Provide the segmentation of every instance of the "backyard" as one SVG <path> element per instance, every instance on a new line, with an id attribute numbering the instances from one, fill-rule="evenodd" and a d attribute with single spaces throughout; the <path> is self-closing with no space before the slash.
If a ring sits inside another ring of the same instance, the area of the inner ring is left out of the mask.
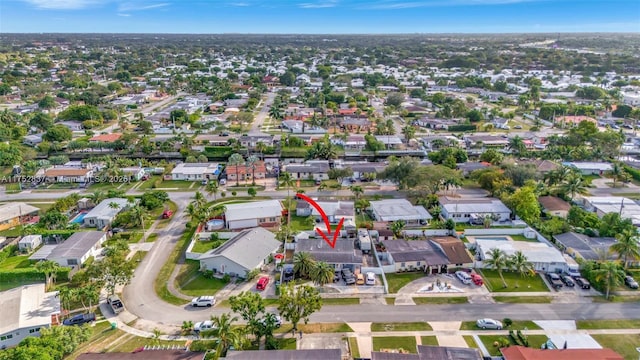
<path id="1" fill-rule="evenodd" d="M 493 270 L 483 269 L 482 270 L 478 270 L 484 280 L 486 287 L 492 292 L 549 292 L 549 289 L 539 274 L 532 276 L 524 277 L 517 273 L 513 272 L 503 272 L 502 274 L 507 285 L 506 289 L 497 271 Z"/>

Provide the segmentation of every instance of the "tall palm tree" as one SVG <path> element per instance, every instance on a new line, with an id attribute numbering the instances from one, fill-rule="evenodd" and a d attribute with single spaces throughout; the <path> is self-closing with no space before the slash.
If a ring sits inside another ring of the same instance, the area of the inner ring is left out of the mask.
<path id="1" fill-rule="evenodd" d="M 623 259 L 623 267 L 625 271 L 628 266 L 630 260 L 640 259 L 640 244 L 638 238 L 638 231 L 634 228 L 632 229 L 625 229 L 620 233 L 616 235 L 616 239 L 618 240 L 615 244 L 611 245 L 610 249 L 618 254 L 618 259 Z"/>
<path id="2" fill-rule="evenodd" d="M 620 267 L 618 263 L 614 261 L 607 261 L 600 264 L 600 268 L 594 271 L 596 281 L 604 282 L 603 283 L 606 289 L 606 299 L 609 299 L 611 289 L 621 285 L 624 277 L 624 271 Z"/>
<path id="3" fill-rule="evenodd" d="M 217 194 L 219 191 L 219 185 L 217 181 L 214 181 L 212 180 L 208 182 L 205 189 L 208 195 L 213 195 L 214 199 L 215 202 Z"/>
<path id="4" fill-rule="evenodd" d="M 134 222 L 134 226 L 140 226 L 142 229 L 144 234 L 145 228 L 145 221 L 147 216 L 147 212 L 145 208 L 144 208 L 138 204 L 137 204 L 130 210 Z"/>
<path id="5" fill-rule="evenodd" d="M 566 181 L 559 186 L 559 190 L 565 193 L 570 195 L 571 200 L 573 201 L 576 194 L 587 194 L 587 186 L 583 179 L 581 175 L 577 174 L 572 174 Z"/>
<path id="6" fill-rule="evenodd" d="M 55 282 L 56 275 L 58 270 L 60 269 L 60 265 L 56 262 L 49 260 L 41 261 L 35 264 L 35 269 L 45 274 L 46 286 L 49 286 L 51 282 Z"/>
<path id="7" fill-rule="evenodd" d="M 509 146 L 508 144 L 509 149 L 513 151 L 516 156 L 519 156 L 526 151 L 526 147 L 524 143 L 524 141 L 520 136 L 516 135 L 516 136 L 510 139 L 509 140 Z"/>
<path id="8" fill-rule="evenodd" d="M 255 147 L 256 149 L 259 153 L 259 157 L 262 158 L 263 158 L 263 155 L 267 148 L 267 145 L 263 142 L 258 142 Z"/>
<path id="9" fill-rule="evenodd" d="M 311 268 L 310 275 L 311 280 L 313 280 L 315 284 L 322 286 L 332 282 L 334 277 L 334 271 L 335 271 L 334 267 L 325 262 L 320 261 L 322 262 L 318 262 Z"/>
<path id="10" fill-rule="evenodd" d="M 289 239 L 291 223 L 291 202 L 290 189 L 295 185 L 295 180 L 290 173 L 286 172 L 280 172 L 280 179 L 281 185 L 284 185 L 287 189 L 287 239 Z"/>
<path id="11" fill-rule="evenodd" d="M 364 191 L 362 187 L 358 185 L 353 185 L 349 187 L 354 196 L 354 200 L 357 202 L 362 194 L 364 193 Z"/>
<path id="12" fill-rule="evenodd" d="M 120 207 L 120 205 L 116 202 L 110 202 L 109 204 L 109 208 L 112 209 L 119 209 Z"/>
<path id="13" fill-rule="evenodd" d="M 101 191 L 96 191 L 88 195 L 87 194 L 87 198 L 91 201 L 92 204 L 96 205 L 106 198 L 105 193 Z"/>
<path id="14" fill-rule="evenodd" d="M 255 169 L 257 168 L 257 164 L 259 160 L 257 156 L 253 155 L 252 155 L 248 157 L 246 161 L 247 168 L 250 168 L 252 171 L 252 185 L 254 185 L 256 184 L 255 179 Z"/>
<path id="15" fill-rule="evenodd" d="M 532 263 L 528 261 L 528 259 L 522 251 L 518 251 L 509 257 L 508 262 L 509 267 L 514 271 L 518 273 L 523 277 L 527 276 L 531 276 L 534 272 L 534 267 Z"/>
<path id="16" fill-rule="evenodd" d="M 508 287 L 504 278 L 502 272 L 505 269 L 509 268 L 509 263 L 508 258 L 505 252 L 498 248 L 494 248 L 486 252 L 487 257 L 483 262 L 493 270 L 497 271 L 503 283 L 504 288 Z"/>
<path id="17" fill-rule="evenodd" d="M 239 166 L 244 163 L 244 159 L 241 154 L 237 153 L 234 153 L 229 157 L 228 162 L 229 165 L 235 166 L 236 184 L 236 186 L 239 186 L 239 176 L 238 174 Z"/>
<path id="18" fill-rule="evenodd" d="M 197 207 L 202 208 L 205 206 L 207 202 L 206 198 L 201 192 L 197 191 L 196 191 L 194 195 L 195 202 Z"/>
<path id="19" fill-rule="evenodd" d="M 222 357 L 227 355 L 225 354 L 231 345 L 237 350 L 241 350 L 245 339 L 241 328 L 234 328 L 232 323 L 238 320 L 238 318 L 227 313 L 224 313 L 218 316 L 212 316 L 211 319 L 213 321 L 214 329 L 212 332 L 214 336 L 218 339 L 218 343 L 217 354 Z"/>
<path id="20" fill-rule="evenodd" d="M 294 267 L 294 271 L 302 277 L 306 278 L 310 276 L 313 269 L 316 263 L 309 252 L 295 252 L 293 259 Z"/>
<path id="21" fill-rule="evenodd" d="M 614 163 L 611 171 L 607 173 L 611 176 L 613 183 L 613 188 L 617 188 L 617 183 L 621 178 L 624 171 L 621 166 L 617 163 Z"/>
<path id="22" fill-rule="evenodd" d="M 395 220 L 391 225 L 391 229 L 393 232 L 395 237 L 397 238 L 401 236 L 402 234 L 402 230 L 403 230 L 405 226 L 405 222 L 402 220 Z"/>
<path id="23" fill-rule="evenodd" d="M 414 126 L 410 125 L 406 125 L 406 126 L 402 128 L 402 132 L 404 135 L 407 142 L 407 143 L 415 136 L 416 130 Z"/>

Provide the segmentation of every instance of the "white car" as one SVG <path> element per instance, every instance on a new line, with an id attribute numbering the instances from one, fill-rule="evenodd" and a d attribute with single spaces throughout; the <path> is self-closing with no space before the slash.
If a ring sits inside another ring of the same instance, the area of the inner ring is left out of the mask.
<path id="1" fill-rule="evenodd" d="M 456 271 L 455 276 L 464 284 L 471 284 L 472 280 L 471 276 L 467 272 L 463 271 Z"/>
<path id="2" fill-rule="evenodd" d="M 213 321 L 209 320 L 207 321 L 199 322 L 195 323 L 194 327 L 194 331 L 197 333 L 204 331 L 215 329 L 215 325 L 214 325 Z"/>
<path id="3" fill-rule="evenodd" d="M 367 272 L 366 275 L 366 285 L 375 285 L 375 273 L 371 272 Z"/>
<path id="4" fill-rule="evenodd" d="M 476 323 L 478 327 L 482 329 L 492 329 L 501 330 L 503 326 L 503 324 L 499 321 L 492 319 L 487 318 L 483 319 L 479 319 Z"/>
<path id="5" fill-rule="evenodd" d="M 199 296 L 201 297 L 194 298 L 191 302 L 191 306 L 196 307 L 210 307 L 214 305 L 215 305 L 215 296 Z"/>

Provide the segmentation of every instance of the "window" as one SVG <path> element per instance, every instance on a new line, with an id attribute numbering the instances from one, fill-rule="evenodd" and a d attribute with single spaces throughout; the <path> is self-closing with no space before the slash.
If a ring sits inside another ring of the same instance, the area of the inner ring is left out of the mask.
<path id="1" fill-rule="evenodd" d="M 0 341 L 4 341 L 8 338 L 5 336 L 1 336 L 0 339 Z"/>
<path id="2" fill-rule="evenodd" d="M 401 267 L 405 267 L 405 262 L 402 262 L 401 265 Z"/>
<path id="3" fill-rule="evenodd" d="M 271 222 L 275 222 L 276 220 L 276 218 L 274 217 L 270 217 L 269 220 Z"/>
<path id="4" fill-rule="evenodd" d="M 77 259 L 67 259 L 67 265 L 78 265 L 78 263 Z"/>
<path id="5" fill-rule="evenodd" d="M 419 260 L 416 264 L 416 266 L 420 266 L 421 264 L 421 263 Z"/>

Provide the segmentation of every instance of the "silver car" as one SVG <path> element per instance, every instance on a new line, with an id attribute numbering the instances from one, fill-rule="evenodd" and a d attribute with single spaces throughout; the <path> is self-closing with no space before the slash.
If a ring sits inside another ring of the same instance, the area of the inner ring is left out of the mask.
<path id="1" fill-rule="evenodd" d="M 480 319 L 476 321 L 477 327 L 478 327 L 482 329 L 494 329 L 501 330 L 503 326 L 501 322 L 493 319 L 486 318 L 484 319 Z"/>

